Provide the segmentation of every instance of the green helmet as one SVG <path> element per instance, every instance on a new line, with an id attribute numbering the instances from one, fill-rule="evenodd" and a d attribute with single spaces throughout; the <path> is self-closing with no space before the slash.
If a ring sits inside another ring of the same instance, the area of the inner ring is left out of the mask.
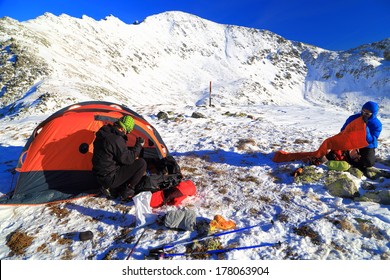
<path id="1" fill-rule="evenodd" d="M 133 129 L 135 124 L 134 121 L 134 120 L 131 116 L 127 115 L 125 115 L 118 121 L 119 125 L 124 129 L 126 133 L 130 133 Z"/>

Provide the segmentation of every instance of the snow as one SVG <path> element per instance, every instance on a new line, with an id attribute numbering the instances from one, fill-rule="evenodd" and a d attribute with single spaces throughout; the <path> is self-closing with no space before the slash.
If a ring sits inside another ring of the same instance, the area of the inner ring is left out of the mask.
<path id="1" fill-rule="evenodd" d="M 180 206 L 194 210 L 199 218 L 211 219 L 217 214 L 232 220 L 240 227 L 263 223 L 269 226 L 256 228 L 244 233 L 220 237 L 222 244 L 237 243 L 242 246 L 282 242 L 282 248 L 265 247 L 226 253 L 225 258 L 233 260 L 277 260 L 286 258 L 286 250 L 293 250 L 296 259 L 374 259 L 378 260 L 389 254 L 388 240 L 390 232 L 390 215 L 389 206 L 365 202 L 356 202 L 331 196 L 320 183 L 297 185 L 289 174 L 301 163 L 274 164 L 271 160 L 273 151 L 280 149 L 295 151 L 316 149 L 324 138 L 337 133 L 348 113 L 312 106 L 303 107 L 253 106 L 215 107 L 175 106 L 164 105 L 136 108 L 159 131 L 168 147 L 183 169 L 185 177 L 194 181 L 199 189 L 197 195 L 189 198 Z M 118 250 L 113 258 L 123 259 L 133 245 L 122 243 L 115 245 L 115 239 L 123 229 L 135 227 L 135 208 L 132 202 L 123 204 L 116 200 L 108 200 L 102 197 L 92 197 L 51 206 L 1 207 L 1 259 L 62 259 L 70 249 L 72 259 L 101 259 L 112 249 Z M 178 232 L 156 225 L 150 225 L 133 254 L 133 259 L 143 259 L 147 250 L 161 245 L 194 236 L 195 232 Z M 14 128 L 1 137 L 2 148 L 1 159 L 3 166 L 1 172 L 1 183 L 3 194 L 9 188 L 12 178 L 9 171 L 15 164 L 22 148 L 21 141 L 15 140 Z M 383 239 L 367 237 L 360 233 L 343 232 L 329 221 L 339 217 L 354 223 L 357 218 L 367 220 L 382 233 Z M 35 238 L 23 256 L 9 255 L 10 250 L 6 244 L 6 237 L 19 228 Z M 57 241 L 50 241 L 52 234 L 60 235 L 87 230 L 94 232 L 93 242 L 76 241 L 62 245 Z M 294 234 L 292 229 L 307 221 L 322 239 L 321 245 L 315 245 L 308 239 Z M 389 121 L 385 118 L 381 146 L 378 150 L 380 158 L 388 158 Z M 157 110 L 174 112 L 184 116 L 180 122 L 157 120 Z M 35 122 L 8 123 L 13 128 L 23 126 L 23 131 L 32 131 Z M 250 139 L 254 142 L 243 150 L 237 148 L 240 139 Z M 175 207 L 165 206 L 154 210 L 156 214 L 162 215 Z M 202 112 L 207 118 L 195 119 L 190 117 L 193 111 Z M 225 116 L 227 111 L 231 113 L 246 113 L 254 117 Z M 67 214 L 63 217 L 53 214 L 54 209 L 62 209 Z M 281 222 L 276 218 L 282 213 L 288 216 L 288 222 Z M 307 144 L 294 144 L 295 139 L 311 139 Z M 326 172 L 326 166 L 318 166 L 318 172 Z M 276 180 L 272 174 L 279 174 L 282 181 Z M 38 250 L 45 243 L 46 251 Z M 334 243 L 341 249 L 336 250 Z M 185 257 L 174 257 L 181 260 Z M 283 200 L 287 195 L 288 201 Z"/>
<path id="2" fill-rule="evenodd" d="M 383 101 L 379 117 L 384 125 L 376 155 L 383 160 L 389 160 L 390 144 L 389 97 L 385 90 L 365 96 L 359 91 L 350 91 L 351 98 L 346 100 L 340 84 L 334 87 L 332 81 L 318 82 L 313 77 L 313 82 L 278 91 L 266 84 L 279 70 L 267 60 L 259 65 L 259 69 L 251 70 L 236 63 L 249 55 L 234 45 L 237 41 L 226 41 L 223 50 L 215 47 L 208 50 L 213 57 L 218 57 L 220 64 L 208 63 L 204 56 L 193 56 L 184 62 L 175 56 L 157 56 L 158 48 L 145 43 L 142 38 L 153 38 L 160 44 L 169 37 L 165 32 L 167 24 L 171 33 L 192 32 L 191 28 L 203 24 L 213 31 L 215 37 L 192 38 L 193 41 L 208 41 L 210 45 L 225 39 L 225 32 L 248 46 L 256 44 L 240 33 L 235 33 L 225 26 L 194 18 L 192 26 L 180 12 L 175 18 L 176 22 L 183 16 L 185 29 L 165 15 L 148 18 L 139 25 L 129 26 L 112 17 L 98 22 L 84 16 L 82 21 L 64 16 L 56 17 L 46 14 L 39 19 L 51 18 L 47 25 L 34 21 L 24 23 L 52 40 L 53 50 L 41 48 L 40 52 L 48 61 L 55 60 L 54 74 L 40 84 L 37 91 L 58 92 L 67 97 L 71 96 L 81 101 L 91 98 L 82 90 L 86 86 L 101 86 L 118 95 L 95 98 L 116 102 L 121 101 L 144 117 L 155 127 L 182 168 L 185 178 L 193 181 L 197 187 L 197 195 L 187 198 L 180 207 L 194 210 L 199 221 L 209 221 L 217 214 L 234 221 L 238 228 L 262 224 L 247 231 L 219 237 L 222 247 L 266 245 L 255 249 L 233 250 L 223 254 L 223 259 L 241 261 L 266 260 L 373 260 L 390 259 L 390 206 L 368 202 L 360 202 L 331 196 L 321 181 L 308 184 L 295 183 L 290 173 L 302 164 L 298 162 L 278 164 L 271 161 L 274 151 L 281 149 L 288 151 L 312 151 L 317 149 L 324 139 L 338 133 L 346 118 L 359 110 L 361 105 L 372 97 Z M 136 211 L 133 202 L 123 203 L 101 197 L 91 197 L 57 204 L 36 206 L 0 206 L 0 260 L 98 260 L 107 258 L 124 260 L 132 249 L 135 241 L 143 230 L 134 228 Z M 14 182 L 12 171 L 23 147 L 34 128 L 54 111 L 58 103 L 49 100 L 47 107 L 52 109 L 39 114 L 22 115 L 18 118 L 0 118 L 0 193 L 7 193 Z M 77 37 L 75 41 L 68 38 L 79 36 L 71 30 L 75 25 L 56 25 L 70 19 L 92 32 L 106 34 L 107 30 L 119 30 L 110 38 L 130 53 L 135 48 L 151 54 L 156 50 L 156 59 L 162 59 L 152 66 L 150 57 L 140 65 L 141 76 L 132 71 L 123 71 L 125 77 L 113 74 L 112 62 L 104 59 L 101 50 L 95 53 L 91 47 L 98 41 L 88 41 L 91 37 Z M 151 248 L 194 237 L 196 232 L 180 232 L 154 224 L 145 227 L 146 231 L 130 258 L 141 261 Z M 22 255 L 12 254 L 6 239 L 15 231 L 23 231 L 34 239 Z M 256 75 L 271 92 L 268 97 L 252 90 L 244 84 Z M 294 230 L 305 224 L 318 234 L 320 241 L 316 244 L 308 237 L 298 235 Z M 64 234 L 81 232 L 87 230 L 94 232 L 94 240 L 82 242 L 76 238 L 66 239 Z M 214 107 L 208 107 L 208 84 L 215 77 L 212 94 Z M 172 121 L 159 120 L 156 115 L 160 111 L 171 112 Z M 152 210 L 157 215 L 164 215 L 167 211 L 177 209 L 171 205 Z M 389 188 L 389 179 L 373 182 L 379 188 Z M 196 119 L 191 117 L 193 112 L 200 112 L 207 117 Z M 357 179 L 360 193 L 366 192 L 361 187 L 366 178 Z M 350 89 L 358 89 L 365 81 L 353 85 L 351 77 Z M 365 231 L 360 228 L 359 219 L 371 228 Z M 121 234 L 128 230 L 127 237 L 136 237 L 129 243 Z M 319 165 L 316 172 L 327 172 L 326 165 Z M 275 42 L 264 40 L 263 44 L 272 49 Z M 336 221 L 349 223 L 349 228 L 339 227 Z M 91 51 L 87 62 L 83 53 L 89 47 Z M 178 256 L 172 260 L 181 261 L 192 257 Z M 377 163 L 376 167 L 389 170 L 388 166 Z M 69 33 L 64 37 L 55 34 L 60 31 Z M 180 73 L 171 72 L 170 68 L 181 69 Z M 62 46 L 73 46 L 70 53 Z M 303 78 L 298 75 L 293 78 L 300 82 Z M 21 101 L 27 103 L 32 94 Z M 248 143 L 241 148 L 240 140 Z M 217 259 L 217 255 L 210 255 L 211 260 Z M 132 84 L 129 91 L 129 81 L 138 81 Z M 279 246 L 266 246 L 280 242 Z M 323 100 L 337 100 L 328 103 Z M 165 101 L 168 95 L 170 102 Z"/>

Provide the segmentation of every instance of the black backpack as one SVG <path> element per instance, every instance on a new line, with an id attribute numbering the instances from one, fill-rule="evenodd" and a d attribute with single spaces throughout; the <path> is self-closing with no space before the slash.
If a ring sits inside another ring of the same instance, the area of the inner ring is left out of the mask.
<path id="1" fill-rule="evenodd" d="M 155 192 L 161 190 L 165 190 L 170 188 L 175 187 L 180 183 L 183 177 L 181 173 L 180 167 L 172 156 L 168 155 L 167 157 L 162 159 L 158 164 L 157 168 L 158 172 L 149 174 L 144 176 L 143 177 L 140 182 L 135 188 L 135 194 L 145 191 Z"/>

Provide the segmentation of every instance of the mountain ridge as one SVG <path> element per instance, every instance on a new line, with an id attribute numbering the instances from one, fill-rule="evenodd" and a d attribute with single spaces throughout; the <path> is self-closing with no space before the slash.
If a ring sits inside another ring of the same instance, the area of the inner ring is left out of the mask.
<path id="1" fill-rule="evenodd" d="M 106 100 L 124 104 L 143 105 L 165 103 L 199 105 L 206 104 L 210 80 L 213 85 L 213 101 L 219 105 L 240 105 L 325 103 L 351 111 L 358 109 L 362 101 L 368 98 L 378 102 L 384 107 L 389 107 L 389 99 L 378 98 L 390 90 L 389 75 L 390 61 L 385 59 L 386 52 L 390 52 L 390 38 L 346 51 L 330 51 L 302 43 L 288 40 L 270 31 L 231 25 L 218 24 L 184 12 L 173 11 L 150 16 L 139 22 L 130 25 L 111 15 L 99 21 L 86 16 L 79 19 L 64 14 L 59 16 L 47 13 L 32 20 L 21 22 L 8 18 L 0 19 L 0 30 L 3 34 L 0 38 L 1 53 L 0 70 L 0 91 L 1 116 L 52 112 L 72 103 L 88 100 Z"/>

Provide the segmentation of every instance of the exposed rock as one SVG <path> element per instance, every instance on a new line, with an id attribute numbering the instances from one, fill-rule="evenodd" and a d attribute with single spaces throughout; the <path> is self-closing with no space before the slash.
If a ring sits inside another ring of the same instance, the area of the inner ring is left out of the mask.
<path id="1" fill-rule="evenodd" d="M 348 171 L 349 173 L 358 178 L 361 179 L 363 176 L 364 175 L 362 171 L 357 168 L 353 167 L 351 167 Z"/>
<path id="2" fill-rule="evenodd" d="M 362 188 L 365 190 L 375 190 L 376 187 L 374 187 L 376 186 L 366 181 L 365 180 L 362 184 Z"/>
<path id="3" fill-rule="evenodd" d="M 386 205 L 390 205 L 390 190 L 381 190 L 377 191 L 371 191 L 367 192 L 362 196 L 354 200 L 361 201 L 370 202 L 374 202 Z"/>
<path id="4" fill-rule="evenodd" d="M 294 182 L 297 183 L 301 183 L 303 184 L 308 183 L 312 183 L 320 180 L 325 175 L 322 173 L 318 172 L 314 166 L 305 166 L 303 169 L 303 173 L 298 176 L 294 178 Z"/>
<path id="5" fill-rule="evenodd" d="M 168 120 L 169 117 L 167 113 L 162 111 L 161 111 L 157 114 L 157 118 L 160 120 L 166 120 L 164 121 Z"/>
<path id="6" fill-rule="evenodd" d="M 328 191 L 329 191 L 331 195 L 339 197 L 348 198 L 353 198 L 359 196 L 359 193 L 357 187 L 354 182 L 350 179 L 345 177 L 337 180 L 325 186 Z"/>
<path id="7" fill-rule="evenodd" d="M 384 170 L 378 169 L 374 167 L 369 167 L 371 168 L 367 168 L 367 170 L 365 174 L 366 177 L 370 179 L 375 180 L 379 179 L 380 177 L 389 178 L 390 178 L 390 172 Z"/>
<path id="8" fill-rule="evenodd" d="M 191 116 L 193 118 L 206 118 L 206 116 L 201 113 L 197 112 L 193 112 Z"/>

